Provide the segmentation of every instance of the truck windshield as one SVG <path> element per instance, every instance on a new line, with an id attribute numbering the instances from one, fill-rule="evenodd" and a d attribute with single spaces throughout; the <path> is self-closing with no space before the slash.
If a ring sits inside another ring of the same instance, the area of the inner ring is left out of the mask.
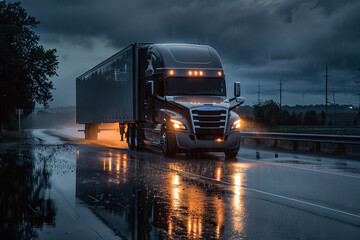
<path id="1" fill-rule="evenodd" d="M 168 78 L 166 82 L 166 88 L 168 96 L 189 95 L 209 95 L 222 96 L 226 96 L 226 89 L 225 80 L 221 78 Z"/>

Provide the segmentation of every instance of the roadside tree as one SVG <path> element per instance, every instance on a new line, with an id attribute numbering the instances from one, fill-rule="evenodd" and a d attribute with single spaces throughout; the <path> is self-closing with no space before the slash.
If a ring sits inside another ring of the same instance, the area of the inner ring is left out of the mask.
<path id="1" fill-rule="evenodd" d="M 16 3 L 9 3 L 5 1 L 0 1 L 0 133 L 4 128 L 15 117 L 15 108 L 24 108 L 25 115 L 31 113 L 34 109 L 36 102 L 47 108 L 49 102 L 53 100 L 51 90 L 54 89 L 52 81 L 48 79 L 56 74 L 56 70 L 58 66 L 58 62 L 55 49 L 45 50 L 43 46 L 39 43 L 40 37 L 33 31 L 39 23 L 34 17 L 28 15 L 25 9 L 22 7 L 20 2 Z"/>

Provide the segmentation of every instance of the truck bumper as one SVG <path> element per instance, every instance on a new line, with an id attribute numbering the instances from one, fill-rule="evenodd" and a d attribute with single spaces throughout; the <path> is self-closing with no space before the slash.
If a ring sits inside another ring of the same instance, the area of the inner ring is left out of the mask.
<path id="1" fill-rule="evenodd" d="M 222 152 L 228 150 L 232 150 L 240 148 L 240 141 L 241 135 L 239 131 L 227 132 L 224 137 L 223 141 L 206 140 L 200 140 L 196 139 L 192 133 L 186 132 L 174 132 L 170 133 L 175 135 L 175 137 L 177 146 L 180 151 L 192 150 L 197 149 L 206 151 L 217 152 Z"/>

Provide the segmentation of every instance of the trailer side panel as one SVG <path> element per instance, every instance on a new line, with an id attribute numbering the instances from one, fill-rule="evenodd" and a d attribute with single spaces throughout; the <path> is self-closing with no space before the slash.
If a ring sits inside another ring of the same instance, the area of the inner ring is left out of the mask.
<path id="1" fill-rule="evenodd" d="M 118 122 L 135 121 L 136 113 L 134 113 L 133 103 L 134 99 L 134 83 L 135 79 L 134 72 L 134 57 L 133 44 L 98 65 L 85 73 L 76 79 L 76 104 L 77 108 L 76 119 L 77 123 L 109 123 Z"/>

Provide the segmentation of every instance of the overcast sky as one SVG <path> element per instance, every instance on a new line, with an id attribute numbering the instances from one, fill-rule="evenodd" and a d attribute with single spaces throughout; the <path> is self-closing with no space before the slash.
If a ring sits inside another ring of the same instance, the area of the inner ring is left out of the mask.
<path id="1" fill-rule="evenodd" d="M 239 80 L 242 84 L 242 92 L 248 106 L 257 103 L 258 84 L 261 84 L 261 100 L 272 99 L 279 101 L 279 81 L 283 81 L 283 104 L 293 105 L 298 104 L 323 104 L 325 100 L 325 67 L 329 67 L 329 101 L 333 102 L 333 92 L 337 103 L 359 104 L 360 84 L 356 84 L 355 74 L 360 74 L 356 69 L 360 67 L 360 0 L 321 0 L 317 1 L 297 0 L 193 0 L 142 0 L 138 1 L 112 0 L 23 0 L 23 5 L 29 13 L 41 21 L 37 31 L 41 37 L 41 43 L 47 48 L 57 48 L 59 59 L 59 76 L 52 79 L 56 88 L 51 106 L 75 105 L 75 78 L 104 59 L 134 42 L 178 42 L 207 44 L 215 48 L 222 58 L 229 90 L 228 97 L 232 96 L 232 83 Z"/>

